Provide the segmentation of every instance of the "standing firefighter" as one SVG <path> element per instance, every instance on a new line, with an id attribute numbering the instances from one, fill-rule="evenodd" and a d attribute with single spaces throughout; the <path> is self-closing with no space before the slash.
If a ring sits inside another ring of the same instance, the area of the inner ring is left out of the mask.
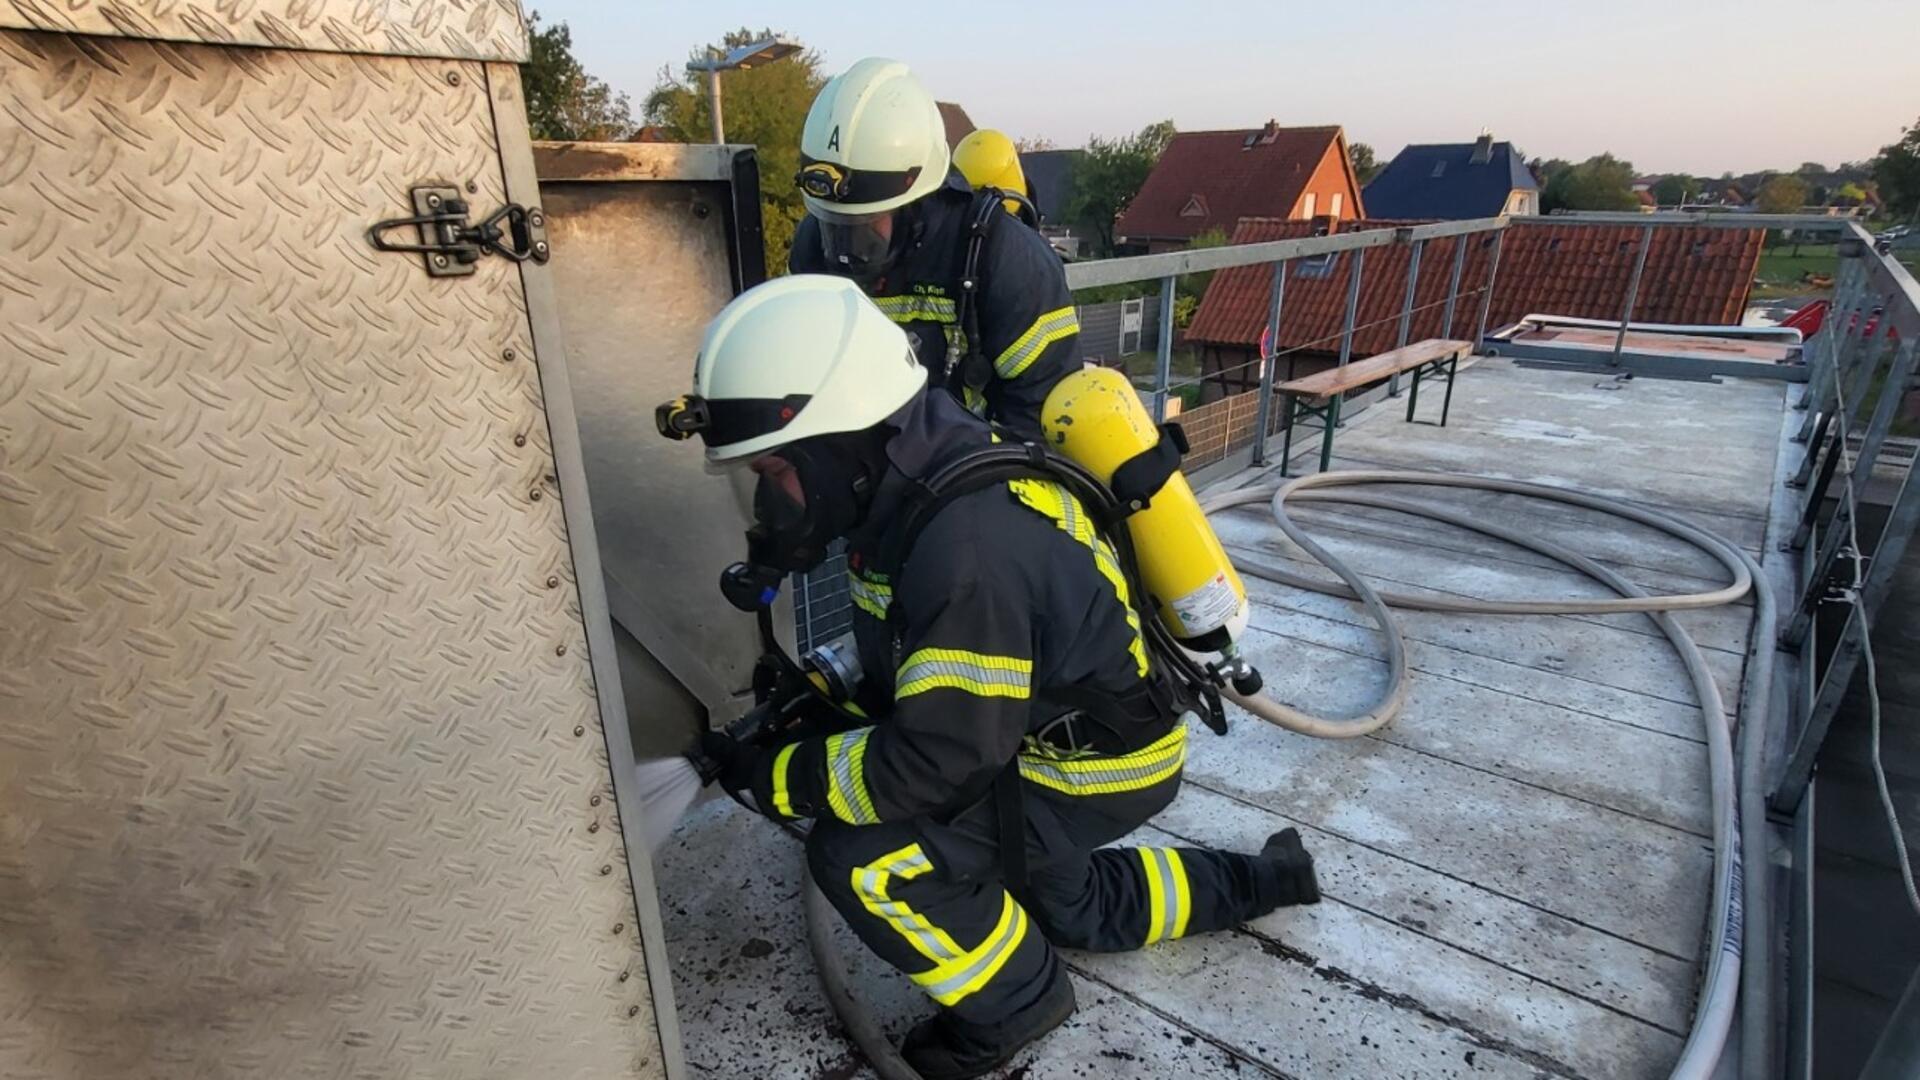
<path id="1" fill-rule="evenodd" d="M 942 478 L 1010 449 L 945 393 L 931 392 L 905 333 L 848 281 L 822 276 L 788 276 L 739 296 L 711 324 L 697 359 L 693 394 L 661 407 L 662 433 L 704 438 L 709 466 L 755 478 L 749 552 L 775 579 L 818 563 L 830 542 L 845 537 L 853 570 L 861 720 L 828 734 L 761 746 L 708 736 L 724 782 L 774 820 L 814 818 L 806 852 L 816 881 L 868 947 L 905 973 L 942 1007 L 907 1035 L 901 1053 L 928 1080 L 982 1076 L 1066 1019 L 1075 1006 L 1071 983 L 1052 945 L 1117 952 L 1234 925 L 1286 905 L 1318 901 L 1312 861 L 1293 829 L 1274 835 L 1258 856 L 1185 848 L 1104 848 L 1167 806 L 1178 788 L 1189 730 L 1164 651 L 1149 639 L 1122 552 L 1036 448 L 1010 447 L 1036 464 L 941 494 Z"/>
<path id="2" fill-rule="evenodd" d="M 831 273 L 856 281 L 890 319 L 904 328 L 934 386 L 944 387 L 975 413 L 1026 437 L 1039 437 L 1039 410 L 1054 382 L 1080 367 L 1077 318 L 1060 259 L 1039 232 L 1000 211 L 1001 199 L 975 191 L 952 167 L 938 105 L 903 63 L 869 57 L 827 83 L 812 105 L 802 132 L 799 181 L 808 213 L 797 230 L 789 260 L 793 273 Z"/>

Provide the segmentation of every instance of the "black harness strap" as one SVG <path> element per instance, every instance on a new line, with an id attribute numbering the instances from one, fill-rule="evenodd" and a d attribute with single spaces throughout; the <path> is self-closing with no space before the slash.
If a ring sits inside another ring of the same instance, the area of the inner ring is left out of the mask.
<path id="1" fill-rule="evenodd" d="M 1161 436 L 1152 447 L 1123 462 L 1112 474 L 1108 487 L 1130 513 L 1146 509 L 1151 503 L 1151 499 L 1179 469 L 1182 458 L 1189 450 L 1189 444 L 1180 425 L 1171 421 L 1160 425 Z"/>

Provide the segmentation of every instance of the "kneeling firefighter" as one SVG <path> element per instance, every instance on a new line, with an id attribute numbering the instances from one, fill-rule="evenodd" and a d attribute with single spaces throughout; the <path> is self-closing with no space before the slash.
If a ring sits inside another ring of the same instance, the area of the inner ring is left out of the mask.
<path id="1" fill-rule="evenodd" d="M 789 259 L 791 272 L 836 274 L 857 282 L 888 318 L 902 326 L 934 386 L 948 390 L 974 412 L 1028 439 L 1040 436 L 1040 406 L 1058 379 L 1080 367 L 1077 316 L 1060 259 L 1039 231 L 1037 214 L 1023 224 L 1001 211 L 1003 192 L 976 189 L 954 168 L 937 103 L 902 62 L 868 57 L 826 83 L 809 110 L 801 137 L 801 166 L 796 177 L 808 212 L 796 230 Z"/>
<path id="2" fill-rule="evenodd" d="M 928 1080 L 984 1076 L 1073 1012 L 1073 987 L 1052 945 L 1116 952 L 1228 926 L 1319 896 L 1312 860 L 1292 828 L 1273 836 L 1256 856 L 1189 848 L 1105 848 L 1167 806 L 1179 786 L 1191 714 L 1218 721 L 1218 694 L 1158 620 L 1142 613 L 1130 539 L 1109 524 L 1126 511 L 1090 474 L 1031 443 L 1003 442 L 946 394 L 932 391 L 904 333 L 846 280 L 793 275 L 743 293 L 707 329 L 690 395 L 659 407 L 662 434 L 704 439 L 709 466 L 753 481 L 749 563 L 729 569 L 729 598 L 766 603 L 782 576 L 817 565 L 834 539 L 845 538 L 858 575 L 854 632 L 863 680 L 839 729 L 795 740 L 739 743 L 715 732 L 705 745 L 724 783 L 773 820 L 814 819 L 806 851 L 815 880 L 866 945 L 917 983 L 942 1008 L 907 1034 L 901 1054 Z"/>

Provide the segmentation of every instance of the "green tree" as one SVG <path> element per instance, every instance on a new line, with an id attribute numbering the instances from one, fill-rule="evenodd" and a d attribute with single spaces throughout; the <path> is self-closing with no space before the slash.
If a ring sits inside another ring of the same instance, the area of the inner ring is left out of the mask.
<path id="1" fill-rule="evenodd" d="M 1796 174 L 1780 174 L 1772 177 L 1762 184 L 1755 197 L 1755 205 L 1760 212 L 1772 214 L 1789 214 L 1797 212 L 1807 204 L 1808 194 L 1808 183 Z"/>
<path id="2" fill-rule="evenodd" d="M 1541 198 L 1542 210 L 1550 213 L 1556 210 L 1585 210 L 1618 211 L 1637 209 L 1641 205 L 1631 186 L 1634 174 L 1631 163 L 1616 158 L 1610 154 L 1601 154 L 1556 173 L 1545 183 Z"/>
<path id="3" fill-rule="evenodd" d="M 1564 159 L 1545 159 L 1535 158 L 1528 162 L 1528 167 L 1537 184 L 1544 188 L 1555 177 L 1572 168 L 1572 164 Z"/>
<path id="4" fill-rule="evenodd" d="M 1374 149 L 1369 144 L 1362 142 L 1351 142 L 1348 146 L 1348 155 L 1358 183 L 1364 185 L 1368 183 L 1384 168 L 1384 164 L 1377 161 Z"/>
<path id="5" fill-rule="evenodd" d="M 807 48 L 787 59 L 721 74 L 724 132 L 729 143 L 755 145 L 758 159 L 767 270 L 771 276 L 784 275 L 794 232 L 806 210 L 794 178 L 798 170 L 800 136 L 809 106 L 825 82 L 817 52 Z M 711 141 L 711 102 L 706 91 L 704 74 L 695 80 L 669 67 L 662 69 L 656 86 L 644 102 L 647 121 L 662 128 L 671 141 L 695 143 Z M 776 35 L 772 29 L 752 30 L 744 27 L 724 35 L 721 48 L 732 48 Z M 689 52 L 689 60 L 708 56 L 708 49 L 699 46 Z"/>
<path id="6" fill-rule="evenodd" d="M 1834 190 L 1831 196 L 1831 205 L 1850 207 L 1862 205 L 1867 199 L 1867 192 L 1860 184 L 1847 181 Z"/>
<path id="7" fill-rule="evenodd" d="M 564 21 L 542 28 L 536 10 L 529 17 L 530 55 L 521 70 L 530 130 L 534 139 L 596 141 L 618 141 L 629 137 L 635 128 L 627 95 L 613 91 L 605 82 L 586 73 L 571 51 L 571 32 Z"/>
<path id="8" fill-rule="evenodd" d="M 1897 218 L 1912 219 L 1920 216 L 1920 120 L 1904 131 L 1899 141 L 1882 148 L 1872 165 L 1872 173 L 1881 199 L 1888 212 Z"/>
<path id="9" fill-rule="evenodd" d="M 1096 233 L 1100 256 L 1112 255 L 1114 222 L 1134 198 L 1175 132 L 1171 119 L 1149 125 L 1133 135 L 1112 139 L 1090 137 L 1083 157 L 1073 172 L 1073 194 L 1069 197 L 1066 218 L 1090 228 Z"/>
<path id="10" fill-rule="evenodd" d="M 1672 174 L 1664 177 L 1655 183 L 1651 189 L 1651 193 L 1659 206 L 1679 206 L 1691 201 L 1701 191 L 1700 182 L 1695 178 L 1685 174 Z"/>

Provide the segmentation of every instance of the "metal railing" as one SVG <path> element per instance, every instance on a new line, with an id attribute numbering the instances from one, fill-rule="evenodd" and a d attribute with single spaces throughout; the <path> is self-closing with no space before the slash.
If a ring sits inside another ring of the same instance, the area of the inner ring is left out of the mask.
<path id="1" fill-rule="evenodd" d="M 1356 229 L 1331 235 L 1125 257 L 1074 264 L 1065 268 L 1069 288 L 1078 289 L 1158 280 L 1161 319 L 1149 401 L 1156 421 L 1165 419 L 1169 394 L 1182 386 L 1218 380 L 1225 370 L 1178 382 L 1172 378 L 1173 301 L 1183 275 L 1240 267 L 1273 265 L 1264 348 L 1255 360 L 1232 370 L 1259 365 L 1258 405 L 1251 444 L 1244 460 L 1230 459 L 1225 466 L 1266 464 L 1266 437 L 1270 434 L 1276 361 L 1292 353 L 1338 344 L 1338 365 L 1350 363 L 1355 332 L 1398 320 L 1401 345 L 1406 343 L 1414 313 L 1432 306 L 1414 304 L 1423 253 L 1428 241 L 1459 237 L 1492 237 L 1485 279 L 1465 294 L 1478 300 L 1472 342 L 1477 349 L 1486 337 L 1506 229 L 1533 226 L 1636 226 L 1643 230 L 1632 273 L 1622 297 L 1621 327 L 1616 335 L 1612 363 L 1620 363 L 1626 330 L 1639 299 L 1639 288 L 1655 228 L 1702 227 L 1746 230 L 1789 229 L 1830 233 L 1859 228 L 1851 220 L 1817 215 L 1774 215 L 1721 212 L 1669 212 L 1665 213 L 1577 213 L 1545 216 L 1495 217 L 1390 228 Z M 1283 349 L 1278 347 L 1289 267 L 1297 260 L 1325 257 L 1353 252 L 1343 324 L 1337 335 Z M 1398 245 L 1410 246 L 1404 294 L 1398 315 L 1366 323 L 1357 320 L 1367 250 Z M 1453 333 L 1468 245 L 1456 242 L 1444 305 L 1443 337 Z M 1388 396 L 1398 396 L 1398 377 L 1388 384 Z"/>
<path id="2" fill-rule="evenodd" d="M 1865 673 L 1877 743 L 1879 715 L 1870 633 L 1920 519 L 1920 465 L 1907 462 L 1886 522 L 1871 550 L 1864 550 L 1859 527 L 1858 481 L 1892 458 L 1885 451 L 1900 402 L 1920 366 L 1920 283 L 1850 218 L 1717 212 L 1626 212 L 1481 219 L 1080 263 L 1066 269 L 1071 288 L 1159 280 L 1162 317 L 1151 397 L 1156 420 L 1163 419 L 1171 389 L 1172 304 L 1181 274 L 1272 264 L 1264 347 L 1250 364 L 1259 366 L 1255 421 L 1246 457 L 1222 461 L 1221 471 L 1265 464 L 1277 359 L 1299 349 L 1338 345 L 1338 364 L 1350 362 L 1354 332 L 1382 322 L 1358 323 L 1358 299 L 1366 251 L 1403 243 L 1411 246 L 1396 342 L 1408 343 L 1424 246 L 1436 238 L 1492 235 L 1486 279 L 1463 295 L 1479 299 L 1473 345 L 1483 347 L 1499 270 L 1500 244 L 1509 228 L 1546 225 L 1633 226 L 1642 230 L 1608 364 L 1621 366 L 1627 328 L 1635 312 L 1655 229 L 1676 227 L 1783 230 L 1836 238 L 1841 266 L 1824 328 L 1805 352 L 1809 380 L 1795 407 L 1807 413 L 1796 439 L 1808 445 L 1803 464 L 1790 483 L 1803 490 L 1796 527 L 1784 547 L 1799 556 L 1795 598 L 1777 645 L 1799 655 L 1798 686 L 1786 724 L 1791 750 L 1767 778 L 1768 802 L 1794 854 L 1784 931 L 1791 968 L 1782 981 L 1771 944 L 1781 939 L 1778 926 L 1761 926 L 1745 956 L 1760 992 L 1748 1021 L 1770 1029 L 1779 990 L 1786 990 L 1787 1076 L 1811 1077 L 1813 800 L 1807 797 L 1815 765 L 1848 688 Z M 1278 347 L 1292 261 L 1354 252 L 1344 319 L 1339 333 L 1289 349 Z M 1891 1027 L 1875 1059 L 1878 1067 L 1920 1069 L 1918 1039 L 1900 1043 Z M 1457 242 L 1444 305 L 1442 336 L 1452 336 L 1467 245 Z M 1779 1062 L 1766 1035 L 1742 1042 L 1775 1066 Z M 1818 640 L 1826 612 L 1841 624 L 1830 650 Z M 1881 778 L 1881 797 L 1896 837 L 1899 827 Z M 1920 996 L 1910 993 L 1902 1008 L 1920 1013 Z M 1756 912 L 1771 910 L 1764 897 L 1748 896 Z M 1875 388 L 1879 395 L 1863 425 L 1861 413 Z M 1744 1068 L 1745 1075 L 1765 1075 L 1770 1070 Z M 1758 649 L 1775 628 L 1762 628 Z M 1750 718 L 1763 730 L 1769 717 Z"/>

